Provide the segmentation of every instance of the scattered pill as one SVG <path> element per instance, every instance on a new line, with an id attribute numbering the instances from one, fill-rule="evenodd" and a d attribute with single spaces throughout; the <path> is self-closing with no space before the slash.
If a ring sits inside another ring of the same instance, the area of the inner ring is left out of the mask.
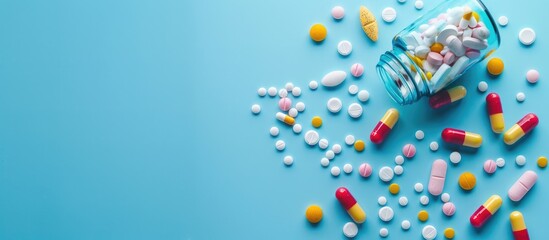
<path id="1" fill-rule="evenodd" d="M 484 162 L 483 168 L 485 172 L 489 174 L 493 174 L 496 170 L 497 169 L 497 165 L 495 161 L 490 159 Z"/>
<path id="2" fill-rule="evenodd" d="M 404 168 L 402 166 L 398 165 L 394 167 L 394 173 L 397 175 L 402 175 L 404 170 Z"/>
<path id="3" fill-rule="evenodd" d="M 355 139 L 353 135 L 347 135 L 345 138 L 345 143 L 348 145 L 353 145 L 355 143 Z"/>
<path id="4" fill-rule="evenodd" d="M 358 86 L 353 84 L 354 85 L 350 85 L 348 89 L 349 94 L 354 95 L 356 95 L 357 94 L 359 90 Z"/>
<path id="5" fill-rule="evenodd" d="M 516 99 L 518 102 L 522 102 L 525 101 L 526 96 L 525 95 L 523 92 L 518 92 L 516 95 Z"/>
<path id="6" fill-rule="evenodd" d="M 431 142 L 429 146 L 431 151 L 437 151 L 439 147 L 438 143 L 436 141 L 432 141 L 434 142 Z"/>
<path id="7" fill-rule="evenodd" d="M 422 130 L 418 130 L 415 132 L 415 136 L 417 140 L 420 140 L 424 139 L 424 135 L 425 136 L 423 131 Z"/>
<path id="8" fill-rule="evenodd" d="M 317 205 L 312 205 L 308 207 L 307 206 L 306 212 L 305 214 L 306 218 L 310 223 L 315 224 L 321 221 L 323 216 L 323 212 L 321 207 Z"/>
<path id="9" fill-rule="evenodd" d="M 335 155 L 335 154 L 332 150 L 328 150 L 327 152 L 326 150 L 325 157 L 328 158 L 330 160 L 334 159 Z"/>
<path id="10" fill-rule="evenodd" d="M 321 24 L 317 23 L 317 24 L 312 25 L 309 32 L 311 39 L 316 42 L 320 42 L 324 40 L 326 38 L 327 34 L 327 30 L 325 26 Z"/>
<path id="11" fill-rule="evenodd" d="M 363 177 L 367 178 L 368 177 L 372 174 L 373 170 L 371 166 L 367 163 L 364 163 L 360 165 L 359 170 L 359 174 Z"/>
<path id="12" fill-rule="evenodd" d="M 342 104 L 341 99 L 333 97 L 335 98 L 330 98 L 327 103 L 327 107 L 329 111 L 333 113 L 337 113 L 341 110 L 342 106 Z"/>
<path id="13" fill-rule="evenodd" d="M 288 82 L 286 83 L 284 88 L 285 88 L 287 92 L 292 92 L 294 88 L 294 84 L 292 82 Z"/>
<path id="14" fill-rule="evenodd" d="M 278 92 L 278 96 L 281 98 L 286 98 L 288 96 L 288 92 L 285 88 L 281 88 Z"/>
<path id="15" fill-rule="evenodd" d="M 290 99 L 286 97 L 282 97 L 279 101 L 279 106 L 280 110 L 284 111 L 288 111 L 291 107 L 292 104 L 291 99 Z"/>
<path id="16" fill-rule="evenodd" d="M 338 43 L 337 50 L 340 55 L 344 56 L 348 56 L 352 51 L 352 46 L 351 42 L 347 41 L 348 40 L 343 40 Z"/>
<path id="17" fill-rule="evenodd" d="M 346 174 L 350 174 L 352 172 L 353 168 L 351 164 L 346 164 L 343 166 L 343 170 Z"/>
<path id="18" fill-rule="evenodd" d="M 506 26 L 508 23 L 508 18 L 505 16 L 501 16 L 498 18 L 498 22 L 500 26 Z"/>
<path id="19" fill-rule="evenodd" d="M 505 166 L 505 160 L 502 158 L 497 158 L 496 161 L 496 165 L 501 168 Z"/>
<path id="20" fill-rule="evenodd" d="M 547 167 L 548 163 L 548 159 L 544 156 L 540 156 L 537 161 L 537 163 L 538 167 L 543 168 Z"/>
<path id="21" fill-rule="evenodd" d="M 350 238 L 354 238 L 358 233 L 358 226 L 353 222 L 347 222 L 343 227 L 343 232 L 346 237 Z"/>
<path id="22" fill-rule="evenodd" d="M 363 111 L 362 106 L 357 103 L 353 103 L 349 105 L 348 110 L 348 114 L 353 118 L 358 118 L 362 115 Z"/>
<path id="23" fill-rule="evenodd" d="M 334 144 L 332 147 L 332 151 L 336 154 L 337 154 L 341 153 L 342 149 L 341 145 L 339 144 Z"/>
<path id="24" fill-rule="evenodd" d="M 364 32 L 365 32 L 369 39 L 375 42 L 378 40 L 378 27 L 377 22 L 375 16 L 370 10 L 363 6 L 360 6 L 359 19 L 360 19 L 362 28 Z"/>
<path id="25" fill-rule="evenodd" d="M 419 183 L 417 183 L 414 185 L 414 189 L 417 193 L 421 193 L 423 190 L 424 189 L 423 184 Z"/>
<path id="26" fill-rule="evenodd" d="M 422 230 L 422 234 L 423 238 L 427 240 L 431 240 L 435 239 L 437 235 L 437 231 L 435 227 L 431 225 L 426 225 Z"/>
<path id="27" fill-rule="evenodd" d="M 280 121 L 284 122 L 286 124 L 291 126 L 295 124 L 295 119 L 281 112 L 277 112 L 276 114 L 276 118 Z"/>
<path id="28" fill-rule="evenodd" d="M 402 165 L 404 162 L 404 157 L 401 155 L 397 155 L 395 158 L 395 163 L 398 165 Z"/>
<path id="29" fill-rule="evenodd" d="M 487 64 L 487 71 L 492 75 L 496 76 L 501 74 L 502 73 L 504 69 L 504 65 L 503 61 L 499 58 L 493 58 L 489 60 Z"/>
<path id="30" fill-rule="evenodd" d="M 479 228 L 483 226 L 487 220 L 488 220 L 498 211 L 502 204 L 502 200 L 500 196 L 498 195 L 493 195 L 482 205 L 472 214 L 470 218 L 470 222 L 474 227 Z"/>
<path id="31" fill-rule="evenodd" d="M 339 187 L 336 191 L 336 197 L 342 206 L 356 223 L 363 223 L 366 219 L 366 214 L 353 196 L 346 187 Z"/>
<path id="32" fill-rule="evenodd" d="M 453 239 L 455 236 L 455 230 L 452 228 L 447 228 L 444 230 L 444 234 L 445 238 L 449 239 Z"/>
<path id="33" fill-rule="evenodd" d="M 429 197 L 425 195 L 422 195 L 420 198 L 420 203 L 425 206 L 429 204 Z"/>
<path id="34" fill-rule="evenodd" d="M 380 236 L 384 238 L 388 236 L 389 234 L 389 232 L 387 228 L 381 228 L 379 232 Z"/>
<path id="35" fill-rule="evenodd" d="M 357 78 L 362 76 L 364 72 L 364 68 L 362 64 L 358 63 L 356 63 L 351 66 L 351 74 L 352 76 Z"/>
<path id="36" fill-rule="evenodd" d="M 461 154 L 459 152 L 455 152 L 455 151 L 451 153 L 449 159 L 450 157 L 450 162 L 452 162 L 454 164 L 458 164 L 461 160 Z"/>
<path id="37" fill-rule="evenodd" d="M 322 123 L 323 122 L 321 117 L 317 116 L 314 116 L 311 121 L 312 126 L 316 128 L 317 128 L 321 127 Z"/>
<path id="38" fill-rule="evenodd" d="M 394 176 L 394 172 L 393 171 L 390 167 L 384 166 L 379 171 L 379 176 L 382 181 L 387 182 L 391 181 L 392 180 Z"/>
<path id="39" fill-rule="evenodd" d="M 329 159 L 328 159 L 324 157 L 322 157 L 320 162 L 321 164 L 321 166 L 326 167 L 328 166 L 330 162 L 329 163 Z"/>
<path id="40" fill-rule="evenodd" d="M 403 220 L 401 223 L 401 227 L 403 230 L 407 230 L 410 229 L 411 225 L 410 221 L 408 220 Z"/>
<path id="41" fill-rule="evenodd" d="M 423 9 L 424 5 L 424 2 L 421 0 L 416 0 L 415 5 L 414 3 L 415 8 L 419 10 Z"/>
<path id="42" fill-rule="evenodd" d="M 324 139 L 320 139 L 318 143 L 320 149 L 326 149 L 329 145 L 329 144 L 328 140 L 323 138 Z"/>
<path id="43" fill-rule="evenodd" d="M 382 18 L 384 21 L 389 23 L 394 21 L 396 19 L 397 15 L 397 13 L 395 9 L 390 7 L 388 7 L 382 10 Z"/>
<path id="44" fill-rule="evenodd" d="M 297 111 L 302 112 L 305 110 L 305 104 L 302 102 L 298 102 L 297 104 L 296 102 L 295 108 Z"/>
<path id="45" fill-rule="evenodd" d="M 308 85 L 311 90 L 316 90 L 318 87 L 318 82 L 314 80 L 310 81 Z"/>
<path id="46" fill-rule="evenodd" d="M 399 203 L 402 207 L 407 206 L 408 202 L 408 198 L 404 196 L 399 198 Z"/>
<path id="47" fill-rule="evenodd" d="M 257 92 L 260 97 L 264 97 L 267 93 L 267 89 L 263 87 L 260 87 L 257 91 Z"/>
<path id="48" fill-rule="evenodd" d="M 278 140 L 277 142 L 276 140 L 275 146 L 278 151 L 281 151 L 285 149 L 285 142 L 282 140 Z"/>
<path id="49" fill-rule="evenodd" d="M 313 130 L 310 130 L 306 132 L 304 137 L 305 141 L 308 145 L 312 146 L 316 145 L 319 141 L 320 138 L 318 133 L 317 132 Z"/>
<path id="50" fill-rule="evenodd" d="M 454 102 L 458 101 L 462 99 L 466 96 L 467 92 L 466 88 L 463 86 L 458 86 L 445 90 L 444 90 L 437 93 L 429 98 L 429 102 L 430 106 L 434 109 L 437 109 L 447 105 Z"/>
<path id="51" fill-rule="evenodd" d="M 517 202 L 521 200 L 529 191 L 535 184 L 537 180 L 537 174 L 533 171 L 529 170 L 522 174 L 516 182 L 509 188 L 508 193 L 508 197 L 513 201 Z"/>
<path id="52" fill-rule="evenodd" d="M 275 87 L 272 87 L 268 88 L 268 95 L 271 97 L 273 97 L 277 95 L 277 89 Z"/>
<path id="53" fill-rule="evenodd" d="M 344 8 L 340 6 L 336 6 L 332 8 L 331 14 L 334 19 L 339 20 L 343 18 L 345 14 Z"/>
<path id="54" fill-rule="evenodd" d="M 504 133 L 504 141 L 507 145 L 511 145 L 515 143 L 531 131 L 538 125 L 539 121 L 538 117 L 534 114 L 532 113 L 528 113 L 530 114 L 527 114 L 522 118 L 508 130 Z"/>
<path id="55" fill-rule="evenodd" d="M 450 200 L 450 195 L 447 193 L 443 193 L 441 196 L 441 201 L 445 203 L 449 202 Z"/>
<path id="56" fill-rule="evenodd" d="M 451 202 L 445 202 L 442 207 L 442 209 L 443 213 L 447 216 L 453 216 L 455 213 L 456 209 L 455 205 Z"/>
<path id="57" fill-rule="evenodd" d="M 530 28 L 524 28 L 520 30 L 519 35 L 519 41 L 523 44 L 528 46 L 529 45 L 533 44 L 536 39 L 536 34 L 534 30 Z"/>
<path id="58" fill-rule="evenodd" d="M 379 217 L 382 221 L 387 222 L 392 220 L 394 216 L 394 212 L 393 209 L 387 206 L 383 206 L 385 207 L 380 208 L 378 212 Z"/>
<path id="59" fill-rule="evenodd" d="M 455 144 L 474 148 L 478 148 L 480 147 L 482 143 L 482 136 L 476 133 L 468 132 L 462 130 L 450 128 L 445 128 L 441 133 L 442 139 L 446 142 L 453 144 Z"/>
<path id="60" fill-rule="evenodd" d="M 346 78 L 346 72 L 342 71 L 332 71 L 324 76 L 321 81 L 322 85 L 326 86 L 327 87 L 333 87 L 337 86 L 343 82 Z"/>
<path id="61" fill-rule="evenodd" d="M 492 130 L 495 133 L 502 133 L 505 128 L 502 106 L 500 96 L 496 93 L 491 93 L 486 96 L 486 104 L 490 122 Z"/>
<path id="62" fill-rule="evenodd" d="M 394 195 L 398 194 L 400 190 L 400 186 L 396 183 L 391 183 L 393 184 L 390 184 L 389 188 L 389 192 Z"/>
<path id="63" fill-rule="evenodd" d="M 447 169 L 447 165 L 445 161 L 440 159 L 433 161 L 431 171 L 428 188 L 429 193 L 433 195 L 433 196 L 437 196 L 441 194 L 443 190 L 445 182 Z"/>
<path id="64" fill-rule="evenodd" d="M 381 196 L 379 197 L 378 198 L 378 203 L 381 207 L 382 206 L 386 205 L 387 201 L 386 197 L 382 196 Z"/>
<path id="65" fill-rule="evenodd" d="M 402 154 L 408 158 L 412 158 L 414 157 L 416 153 L 416 149 L 414 145 L 412 144 L 406 144 L 402 149 Z"/>
<path id="66" fill-rule="evenodd" d="M 399 114 L 398 110 L 394 108 L 389 108 L 379 122 L 376 125 L 372 131 L 370 135 L 370 139 L 373 143 L 377 144 L 381 144 L 385 139 L 399 119 Z"/>
<path id="67" fill-rule="evenodd" d="M 251 108 L 252 113 L 255 114 L 259 114 L 261 110 L 261 109 L 260 105 L 256 104 L 253 104 Z"/>
<path id="68" fill-rule="evenodd" d="M 422 222 L 426 222 L 428 220 L 429 216 L 428 212 L 424 210 L 421 210 L 418 214 L 418 219 Z"/>
<path id="69" fill-rule="evenodd" d="M 537 82 L 539 78 L 539 73 L 538 71 L 534 69 L 531 69 L 527 71 L 526 76 L 527 81 L 532 84 Z"/>
<path id="70" fill-rule="evenodd" d="M 369 100 L 369 92 L 366 90 L 362 90 L 358 92 L 358 98 L 361 102 L 365 102 Z"/>
<path id="71" fill-rule="evenodd" d="M 292 95 L 295 97 L 299 97 L 301 95 L 302 91 L 300 87 L 294 87 L 292 90 Z"/>
<path id="72" fill-rule="evenodd" d="M 487 82 L 483 81 L 480 81 L 478 84 L 477 89 L 481 92 L 486 92 L 488 88 L 488 86 Z"/>
<path id="73" fill-rule="evenodd" d="M 514 238 L 514 239 L 519 240 L 529 240 L 530 238 L 526 226 L 524 218 L 521 212 L 517 211 L 513 211 L 510 215 L 510 221 Z"/>
<path id="74" fill-rule="evenodd" d="M 364 141 L 360 140 L 356 140 L 354 144 L 354 147 L 356 151 L 360 152 L 364 151 L 365 147 L 365 145 Z"/>
<path id="75" fill-rule="evenodd" d="M 332 167 L 330 171 L 332 176 L 336 177 L 339 176 L 341 171 L 339 167 L 335 166 L 333 167 Z"/>
<path id="76" fill-rule="evenodd" d="M 475 187 L 476 183 L 476 177 L 470 172 L 465 172 L 461 174 L 458 181 L 460 187 L 464 190 L 469 191 L 473 189 Z"/>
<path id="77" fill-rule="evenodd" d="M 289 116 L 294 118 L 297 117 L 298 113 L 298 110 L 295 108 L 291 108 L 288 110 L 288 114 Z"/>
<path id="78" fill-rule="evenodd" d="M 283 160 L 284 164 L 288 166 L 292 165 L 293 163 L 293 157 L 291 156 L 285 156 Z"/>
<path id="79" fill-rule="evenodd" d="M 275 137 L 278 136 L 279 132 L 279 129 L 276 127 L 271 127 L 269 131 L 271 136 Z"/>

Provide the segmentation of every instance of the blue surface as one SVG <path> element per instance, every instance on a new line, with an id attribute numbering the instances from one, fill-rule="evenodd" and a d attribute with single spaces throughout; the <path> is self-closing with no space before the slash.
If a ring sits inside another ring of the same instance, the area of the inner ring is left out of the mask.
<path id="1" fill-rule="evenodd" d="M 548 63 L 543 53 L 548 52 L 543 1 L 516 2 L 487 0 L 486 4 L 496 18 L 503 14 L 510 18 L 509 26 L 501 28 L 502 45 L 494 55 L 504 59 L 507 68 L 501 77 L 491 78 L 485 73 L 484 62 L 470 71 L 462 80 L 469 90 L 468 96 L 453 107 L 438 111 L 429 110 L 425 99 L 413 106 L 396 106 L 387 95 L 374 70 L 379 55 L 390 47 L 391 36 L 436 5 L 436 1 L 426 1 L 424 10 L 416 11 L 411 0 L 401 5 L 396 1 L 257 1 L 245 0 L 223 1 L 4 1 L 0 3 L 0 163 L 0 239 L 342 239 L 342 225 L 350 220 L 334 197 L 335 188 L 347 185 L 366 211 L 369 219 L 360 228 L 358 239 L 376 239 L 381 226 L 390 230 L 389 239 L 419 239 L 421 228 L 427 224 L 436 226 L 441 240 L 444 227 L 455 227 L 458 239 L 512 239 L 508 216 L 512 210 L 521 210 L 525 216 L 532 240 L 545 237 L 547 172 L 536 167 L 535 160 L 539 155 L 547 155 L 549 109 L 543 105 L 548 87 L 545 77 Z M 296 118 L 308 131 L 310 118 L 317 114 L 325 118 L 320 135 L 344 146 L 343 152 L 332 161 L 331 166 L 352 163 L 356 170 L 361 162 L 369 162 L 376 170 L 370 179 L 362 179 L 356 171 L 334 178 L 318 163 L 324 152 L 305 146 L 303 138 L 275 120 L 276 101 L 268 97 L 258 98 L 257 87 L 282 86 L 289 81 L 304 89 L 301 98 L 308 108 Z M 428 150 L 429 141 L 440 141 L 439 132 L 446 127 L 462 128 L 482 134 L 486 140 L 477 152 L 462 150 L 463 160 L 458 166 L 450 166 L 444 191 L 449 193 L 458 210 L 452 218 L 443 217 L 441 201 L 432 197 L 428 207 L 420 206 L 412 185 L 417 182 L 427 183 L 431 162 L 437 158 L 447 159 L 454 147 L 443 145 L 435 154 Z M 479 80 L 488 81 L 490 91 L 500 92 L 508 127 L 529 112 L 537 113 L 542 122 L 535 131 L 514 147 L 505 147 L 500 135 L 491 134 L 482 94 L 475 90 Z M 402 117 L 387 141 L 377 148 L 368 142 L 366 151 L 358 154 L 342 143 L 347 133 L 366 140 L 371 129 L 388 107 L 397 107 Z M 405 143 L 416 143 L 418 155 L 404 164 L 405 173 L 393 180 L 402 186 L 400 195 L 391 197 L 376 171 L 383 165 L 394 166 L 394 157 Z M 346 106 L 357 99 L 345 91 L 353 83 L 370 91 L 371 97 L 360 120 L 352 120 L 344 112 L 334 115 L 328 114 L 325 105 L 328 98 L 338 95 Z M 343 87 L 333 90 L 310 91 L 306 84 L 332 70 L 348 70 L 353 62 L 360 62 L 366 66 L 365 76 L 359 79 L 348 78 Z M 505 204 L 482 230 L 476 232 L 468 223 L 469 215 L 492 194 L 501 194 Z M 519 204 L 512 204 L 505 195 L 508 187 L 528 168 L 539 173 L 539 182 Z M 367 40 L 359 25 L 358 6 L 366 4 L 380 21 L 380 37 L 377 44 Z M 377 197 L 386 195 L 397 216 L 388 224 L 382 223 L 377 216 Z M 470 170 L 478 177 L 477 187 L 470 193 L 460 192 L 457 182 L 459 173 Z M 308 37 L 308 28 L 315 22 L 325 23 L 330 33 L 322 44 L 313 44 Z M 309 204 L 319 204 L 324 210 L 324 219 L 315 227 L 307 223 L 303 213 Z M 537 30 L 537 43 L 527 48 L 520 45 L 516 35 L 523 26 Z M 482 173 L 484 159 L 504 157 L 508 164 L 491 176 Z M 336 44 L 345 38 L 354 44 L 354 52 L 346 59 L 337 55 Z M 393 24 L 381 23 L 380 12 L 386 6 L 393 6 L 399 13 Z M 344 6 L 348 15 L 339 23 L 330 18 L 330 9 L 337 4 Z M 539 83 L 530 86 L 523 78 L 529 68 L 537 68 L 542 76 Z M 420 209 L 428 209 L 431 217 L 427 223 L 418 223 L 416 215 Z M 287 148 L 282 154 L 274 149 L 276 139 L 286 140 Z M 516 167 L 514 157 L 523 153 L 528 161 L 525 167 Z M 268 130 L 272 125 L 282 128 L 279 138 L 269 137 Z M 250 113 L 250 105 L 260 103 L 263 110 L 257 117 Z M 426 138 L 418 143 L 413 136 L 417 129 L 425 130 Z M 514 100 L 517 91 L 525 91 L 527 99 L 523 104 Z M 292 155 L 295 160 L 292 167 L 282 165 L 284 155 Z M 405 196 L 411 201 L 407 207 L 397 206 L 398 196 Z M 410 231 L 401 231 L 400 222 L 408 218 L 412 224 Z"/>

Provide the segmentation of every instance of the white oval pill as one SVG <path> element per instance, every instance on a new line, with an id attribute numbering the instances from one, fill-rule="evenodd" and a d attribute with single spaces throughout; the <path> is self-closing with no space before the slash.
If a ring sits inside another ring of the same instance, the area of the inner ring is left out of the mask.
<path id="1" fill-rule="evenodd" d="M 325 149 L 327 148 L 329 144 L 328 140 L 323 138 L 324 139 L 320 139 L 320 142 L 319 140 L 318 144 L 321 149 Z"/>
<path id="2" fill-rule="evenodd" d="M 429 204 L 429 197 L 425 195 L 424 195 L 420 197 L 420 203 L 425 206 Z"/>
<path id="3" fill-rule="evenodd" d="M 338 43 L 337 50 L 338 51 L 340 55 L 344 56 L 348 56 L 352 51 L 352 46 L 351 42 L 347 41 L 348 40 L 343 40 Z"/>
<path id="4" fill-rule="evenodd" d="M 488 86 L 487 82 L 483 81 L 481 81 L 479 82 L 477 87 L 480 92 L 486 92 L 488 88 Z"/>
<path id="5" fill-rule="evenodd" d="M 397 155 L 395 158 L 395 163 L 398 165 L 402 165 L 404 162 L 404 157 L 401 155 Z"/>
<path id="6" fill-rule="evenodd" d="M 425 136 L 423 131 L 422 130 L 418 130 L 415 132 L 415 136 L 417 140 L 420 140 L 424 139 L 424 135 Z"/>
<path id="7" fill-rule="evenodd" d="M 457 164 L 461 161 L 461 154 L 459 152 L 455 152 L 455 151 L 451 153 L 449 158 L 452 163 Z"/>
<path id="8" fill-rule="evenodd" d="M 380 236 L 384 238 L 388 236 L 389 234 L 389 232 L 387 228 L 381 228 L 379 232 Z"/>
<path id="9" fill-rule="evenodd" d="M 326 167 L 328 166 L 330 162 L 329 159 L 328 159 L 324 157 L 325 158 L 322 158 L 320 162 L 321 166 Z"/>
<path id="10" fill-rule="evenodd" d="M 397 175 L 402 175 L 404 170 L 402 166 L 400 165 L 398 165 L 394 167 L 394 173 Z"/>
<path id="11" fill-rule="evenodd" d="M 524 166 L 526 163 L 526 157 L 523 155 L 518 155 L 516 158 L 516 164 L 519 166 Z"/>
<path id="12" fill-rule="evenodd" d="M 358 229 L 357 225 L 353 222 L 347 222 L 343 227 L 343 232 L 346 237 L 350 238 L 354 238 L 358 233 Z"/>
<path id="13" fill-rule="evenodd" d="M 450 195 L 447 193 L 443 193 L 441 196 L 441 198 L 442 202 L 446 203 L 450 201 Z"/>
<path id="14" fill-rule="evenodd" d="M 327 152 L 326 150 L 325 157 L 328 158 L 330 160 L 334 159 L 335 155 L 335 154 L 332 150 L 328 150 Z"/>
<path id="15" fill-rule="evenodd" d="M 261 110 L 261 109 L 260 105 L 256 104 L 253 104 L 251 108 L 252 113 L 255 114 L 259 114 Z"/>
<path id="16" fill-rule="evenodd" d="M 362 90 L 358 92 L 358 98 L 361 102 L 365 102 L 368 101 L 369 97 L 369 92 L 366 90 Z"/>
<path id="17" fill-rule="evenodd" d="M 336 177 L 340 175 L 340 171 L 341 171 L 339 167 L 335 166 L 333 167 L 332 167 L 330 171 L 333 176 Z"/>
<path id="18" fill-rule="evenodd" d="M 496 165 L 501 168 L 505 166 L 505 160 L 502 158 L 497 158 L 496 161 Z"/>
<path id="19" fill-rule="evenodd" d="M 422 233 L 423 238 L 427 240 L 431 240 L 435 239 L 437 235 L 437 231 L 435 227 L 431 225 L 428 225 L 423 228 Z"/>
<path id="20" fill-rule="evenodd" d="M 297 87 L 294 87 L 292 90 L 292 94 L 294 97 L 298 97 L 300 96 L 302 91 L 301 92 L 301 88 Z"/>
<path id="21" fill-rule="evenodd" d="M 318 82 L 314 80 L 310 81 L 308 85 L 311 90 L 316 90 L 318 87 Z"/>
<path id="22" fill-rule="evenodd" d="M 354 85 L 350 85 L 348 89 L 349 94 L 353 95 L 357 94 L 359 89 L 358 86 L 353 84 Z"/>
<path id="23" fill-rule="evenodd" d="M 526 96 L 525 95 L 523 92 L 519 92 L 518 94 L 517 92 L 516 99 L 518 102 L 521 102 L 525 101 Z"/>
<path id="24" fill-rule="evenodd" d="M 379 176 L 382 181 L 387 182 L 391 181 L 393 179 L 394 175 L 393 169 L 389 167 L 385 166 L 379 170 Z"/>
<path id="25" fill-rule="evenodd" d="M 264 97 L 267 93 L 267 92 L 266 88 L 262 87 L 260 87 L 257 91 L 257 92 L 260 97 Z"/>
<path id="26" fill-rule="evenodd" d="M 345 143 L 348 145 L 353 145 L 355 141 L 355 137 L 352 135 L 347 135 L 345 138 Z"/>
<path id="27" fill-rule="evenodd" d="M 390 7 L 388 7 L 382 10 L 382 18 L 384 21 L 389 23 L 392 22 L 396 19 L 397 15 L 397 13 L 395 9 Z"/>
<path id="28" fill-rule="evenodd" d="M 330 98 L 327 103 L 327 107 L 330 112 L 335 113 L 339 112 L 340 111 L 342 107 L 342 103 L 340 99 L 333 97 L 335 98 Z"/>
<path id="29" fill-rule="evenodd" d="M 303 102 L 300 102 L 296 103 L 295 107 L 299 112 L 303 112 L 305 109 L 305 104 Z"/>
<path id="30" fill-rule="evenodd" d="M 382 206 L 386 205 L 387 201 L 386 197 L 382 196 L 378 197 L 378 204 Z"/>
<path id="31" fill-rule="evenodd" d="M 284 164 L 288 166 L 292 165 L 293 163 L 293 157 L 291 156 L 285 156 L 283 160 Z"/>
<path id="32" fill-rule="evenodd" d="M 295 124 L 292 128 L 293 132 L 298 134 L 301 133 L 302 129 L 302 128 L 301 124 Z"/>
<path id="33" fill-rule="evenodd" d="M 378 214 L 379 217 L 382 221 L 387 222 L 393 219 L 394 215 L 393 209 L 387 206 L 386 206 L 379 209 Z"/>
<path id="34" fill-rule="evenodd" d="M 275 137 L 278 136 L 279 133 L 279 129 L 276 127 L 271 127 L 269 131 L 271 135 L 271 136 Z"/>
<path id="35" fill-rule="evenodd" d="M 409 220 L 403 220 L 401 224 L 401 228 L 404 230 L 408 230 L 411 226 L 411 224 Z"/>
<path id="36" fill-rule="evenodd" d="M 536 36 L 536 35 L 533 29 L 529 28 L 523 28 L 519 33 L 519 40 L 522 44 L 526 45 L 530 45 L 535 42 Z"/>
<path id="37" fill-rule="evenodd" d="M 346 174 L 350 174 L 352 172 L 353 168 L 351 164 L 346 164 L 343 166 L 343 170 Z"/>
<path id="38" fill-rule="evenodd" d="M 336 154 L 337 154 L 341 153 L 342 149 L 341 145 L 339 144 L 334 144 L 332 147 L 332 151 Z"/>
<path id="39" fill-rule="evenodd" d="M 424 189 L 423 184 L 419 183 L 416 183 L 414 186 L 414 190 L 419 193 L 421 193 L 423 190 Z"/>
<path id="40" fill-rule="evenodd" d="M 319 139 L 319 135 L 316 131 L 312 130 L 310 130 L 306 132 L 304 137 L 305 141 L 308 145 L 313 146 L 317 144 L 320 138 Z"/>
<path id="41" fill-rule="evenodd" d="M 500 26 L 506 26 L 508 23 L 508 18 L 505 16 L 501 16 L 498 18 L 498 22 Z"/>
<path id="42" fill-rule="evenodd" d="M 408 202 L 408 201 L 407 197 L 403 196 L 404 197 L 400 197 L 399 200 L 399 204 L 404 207 L 405 206 L 407 206 Z"/>
<path id="43" fill-rule="evenodd" d="M 272 97 L 276 96 L 277 92 L 277 89 L 274 87 L 270 87 L 267 92 L 269 93 L 267 94 L 271 97 Z"/>
<path id="44" fill-rule="evenodd" d="M 349 105 L 348 110 L 348 114 L 353 118 L 358 118 L 362 115 L 363 111 L 362 106 L 357 103 L 353 103 Z"/>
<path id="45" fill-rule="evenodd" d="M 281 151 L 285 149 L 285 142 L 282 140 L 278 140 L 275 144 L 276 149 L 279 151 Z"/>

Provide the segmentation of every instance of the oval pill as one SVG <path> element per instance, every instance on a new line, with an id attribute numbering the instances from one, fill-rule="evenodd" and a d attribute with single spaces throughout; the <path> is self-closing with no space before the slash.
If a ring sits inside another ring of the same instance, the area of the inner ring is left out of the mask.
<path id="1" fill-rule="evenodd" d="M 508 196 L 511 200 L 516 202 L 521 200 L 535 184 L 537 180 L 537 175 L 535 172 L 531 171 L 526 171 L 510 188 L 508 191 Z"/>
<path id="2" fill-rule="evenodd" d="M 332 71 L 324 76 L 321 81 L 322 85 L 326 86 L 327 87 L 333 87 L 337 86 L 343 82 L 346 78 L 346 74 L 347 75 L 345 71 Z"/>
<path id="3" fill-rule="evenodd" d="M 447 167 L 447 163 L 443 160 L 439 159 L 434 161 L 432 165 L 429 183 L 428 188 L 429 193 L 435 196 L 442 194 L 446 177 Z"/>

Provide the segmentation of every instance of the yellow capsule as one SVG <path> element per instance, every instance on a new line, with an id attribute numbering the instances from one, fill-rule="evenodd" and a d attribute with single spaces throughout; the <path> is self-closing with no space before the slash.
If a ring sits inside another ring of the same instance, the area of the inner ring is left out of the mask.
<path id="1" fill-rule="evenodd" d="M 496 213 L 501 206 L 502 204 L 502 198 L 498 195 L 493 195 L 483 204 L 484 208 L 486 208 L 492 215 Z"/>
<path id="2" fill-rule="evenodd" d="M 513 211 L 510 215 L 510 220 L 513 232 L 524 230 L 526 229 L 526 226 L 523 215 L 518 211 Z"/>
<path id="3" fill-rule="evenodd" d="M 463 86 L 457 86 L 448 90 L 448 93 L 450 97 L 451 102 L 454 102 L 463 98 L 466 96 L 467 92 L 466 88 Z"/>
<path id="4" fill-rule="evenodd" d="M 500 113 L 496 114 L 490 115 L 490 121 L 492 128 L 493 132 L 498 133 L 500 133 L 504 131 L 505 125 L 503 115 L 503 113 Z"/>
<path id="5" fill-rule="evenodd" d="M 279 112 L 276 115 L 276 117 L 278 120 L 283 122 L 287 124 L 288 125 L 294 125 L 295 123 L 295 119 L 283 113 Z"/>

